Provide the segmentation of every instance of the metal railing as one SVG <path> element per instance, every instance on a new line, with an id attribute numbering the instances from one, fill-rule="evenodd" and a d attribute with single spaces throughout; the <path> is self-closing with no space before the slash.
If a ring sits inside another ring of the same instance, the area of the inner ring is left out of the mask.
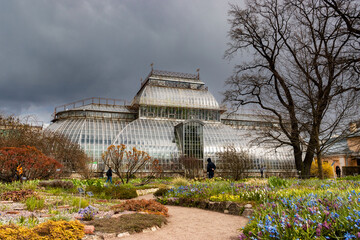
<path id="1" fill-rule="evenodd" d="M 102 105 L 115 106 L 126 106 L 127 102 L 126 100 L 116 99 L 109 98 L 91 97 L 93 98 L 89 98 L 77 101 L 59 106 L 55 107 L 53 115 L 53 117 L 55 117 L 57 113 L 64 111 L 65 111 L 80 107 L 87 105 L 94 104 Z"/>

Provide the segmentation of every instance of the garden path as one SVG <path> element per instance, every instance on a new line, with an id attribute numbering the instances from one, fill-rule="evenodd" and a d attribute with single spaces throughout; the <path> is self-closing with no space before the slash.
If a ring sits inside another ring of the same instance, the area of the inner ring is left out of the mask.
<path id="1" fill-rule="evenodd" d="M 156 231 L 152 232 L 134 234 L 126 237 L 110 239 L 114 240 L 118 239 L 129 240 L 200 240 L 204 239 L 209 240 L 215 240 L 238 239 L 239 232 L 238 229 L 245 226 L 249 220 L 244 217 L 231 215 L 194 208 L 181 207 L 175 206 L 168 206 L 169 212 L 168 223 Z M 149 194 L 136 198 L 139 199 L 152 199 L 154 195 Z"/>

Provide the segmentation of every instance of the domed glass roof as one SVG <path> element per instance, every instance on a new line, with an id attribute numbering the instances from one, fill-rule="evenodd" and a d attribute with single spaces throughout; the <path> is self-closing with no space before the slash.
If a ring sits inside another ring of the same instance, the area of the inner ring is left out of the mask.
<path id="1" fill-rule="evenodd" d="M 144 105 L 162 106 L 175 107 L 196 108 L 203 109 L 213 109 L 220 110 L 219 105 L 217 101 L 214 97 L 209 91 L 205 90 L 190 89 L 180 88 L 174 88 L 158 86 L 153 86 L 145 86 L 141 92 L 135 97 L 133 104 Z"/>

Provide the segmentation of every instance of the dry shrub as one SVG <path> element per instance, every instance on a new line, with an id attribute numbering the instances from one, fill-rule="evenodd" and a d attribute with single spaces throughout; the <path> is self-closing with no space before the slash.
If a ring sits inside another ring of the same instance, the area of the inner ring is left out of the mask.
<path id="1" fill-rule="evenodd" d="M 165 223 L 167 223 L 166 217 L 159 215 L 143 214 L 135 213 L 133 214 L 125 214 L 117 218 L 106 218 L 96 219 L 87 223 L 95 226 L 96 231 L 107 233 L 117 233 L 130 232 L 128 233 L 140 232 L 148 228 L 155 226 L 161 227 Z"/>
<path id="2" fill-rule="evenodd" d="M 179 160 L 179 162 L 182 166 L 184 170 L 184 173 L 186 178 L 190 178 L 192 179 L 201 177 L 203 173 L 203 160 L 198 159 L 193 157 L 183 156 L 181 156 Z"/>
<path id="3" fill-rule="evenodd" d="M 74 184 L 72 182 L 68 181 L 57 180 L 54 180 L 50 181 L 40 181 L 38 185 L 41 187 L 46 187 L 59 188 L 70 189 L 74 187 Z"/>
<path id="4" fill-rule="evenodd" d="M 35 191 L 28 189 L 30 190 L 28 190 L 10 191 L 2 193 L 0 197 L 1 199 L 2 200 L 7 201 L 11 201 L 18 202 L 23 201 L 33 196 L 36 196 L 34 192 Z"/>
<path id="5" fill-rule="evenodd" d="M 244 150 L 236 150 L 236 148 L 232 145 L 231 145 L 224 147 L 224 152 L 218 152 L 217 154 L 219 157 L 218 169 L 222 171 L 224 174 L 228 174 L 230 176 L 236 181 L 244 177 L 248 177 L 246 175 L 247 171 L 251 166 L 251 160 L 248 152 Z"/>
<path id="6" fill-rule="evenodd" d="M 119 177 L 123 184 L 128 183 L 131 178 L 138 172 L 146 172 L 147 177 L 142 180 L 141 185 L 145 185 L 152 179 L 160 176 L 162 169 L 157 159 L 153 159 L 147 152 L 139 150 L 134 147 L 128 151 L 126 145 L 122 144 L 120 145 L 112 145 L 108 147 L 106 151 L 102 154 L 102 158 L 104 162 L 107 167 L 112 167 L 114 171 Z"/>
<path id="7" fill-rule="evenodd" d="M 117 212 L 125 211 L 125 210 L 129 211 L 146 212 L 150 214 L 155 214 L 159 215 L 168 216 L 168 208 L 152 199 L 148 200 L 143 199 L 141 200 L 128 200 L 125 202 L 118 205 L 112 206 L 112 210 L 113 209 Z"/>

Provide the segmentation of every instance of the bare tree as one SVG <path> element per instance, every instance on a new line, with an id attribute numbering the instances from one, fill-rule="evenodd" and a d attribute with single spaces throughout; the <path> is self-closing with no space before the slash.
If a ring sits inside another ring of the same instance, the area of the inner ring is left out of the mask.
<path id="1" fill-rule="evenodd" d="M 107 167 L 113 167 L 114 171 L 119 177 L 123 184 L 128 183 L 131 178 L 135 173 L 142 172 L 147 172 L 147 178 L 145 178 L 141 184 L 145 184 L 150 181 L 151 178 L 157 176 L 161 174 L 162 170 L 157 159 L 153 159 L 149 154 L 143 151 L 137 150 L 135 147 L 131 150 L 127 151 L 125 144 L 119 145 L 113 145 L 109 146 L 107 150 L 102 154 L 102 158 L 104 162 Z"/>
<path id="2" fill-rule="evenodd" d="M 340 17 L 345 23 L 348 30 L 350 34 L 354 34 L 355 36 L 360 37 L 360 12 L 359 12 L 357 7 L 353 7 L 352 5 L 359 5 L 359 3 L 354 0 L 323 0 L 325 4 L 334 10 L 338 17 Z"/>
<path id="3" fill-rule="evenodd" d="M 179 160 L 180 165 L 181 165 L 184 170 L 184 174 L 186 178 L 191 178 L 193 179 L 201 176 L 203 172 L 203 160 L 198 159 L 193 157 L 183 156 L 181 156 Z"/>
<path id="4" fill-rule="evenodd" d="M 219 169 L 223 172 L 228 174 L 236 181 L 244 177 L 249 169 L 251 168 L 251 159 L 248 152 L 244 150 L 237 151 L 235 147 L 233 145 L 229 145 L 224 147 L 224 151 L 220 152 L 217 153 L 217 154 L 219 158 L 218 169 Z"/>
<path id="5" fill-rule="evenodd" d="M 309 176 L 311 164 L 315 154 L 321 154 L 322 139 L 335 134 L 338 128 L 345 125 L 345 120 L 352 121 L 356 116 L 357 99 L 360 88 L 358 65 L 359 67 L 359 39 L 352 34 L 348 34 L 346 25 L 333 8 L 325 4 L 323 0 L 249 0 L 245 9 L 233 4 L 229 12 L 231 27 L 229 34 L 231 41 L 225 55 L 230 60 L 237 52 L 247 50 L 253 54 L 253 59 L 236 66 L 233 76 L 226 82 L 230 89 L 225 92 L 225 102 L 229 103 L 236 109 L 243 105 L 251 104 L 258 106 L 268 115 L 277 119 L 278 124 L 269 130 L 267 136 L 269 140 L 276 140 L 277 146 L 288 145 L 292 146 L 296 168 L 300 171 L 303 176 Z M 357 4 L 337 5 L 342 9 L 348 9 L 352 12 L 359 12 Z"/>

